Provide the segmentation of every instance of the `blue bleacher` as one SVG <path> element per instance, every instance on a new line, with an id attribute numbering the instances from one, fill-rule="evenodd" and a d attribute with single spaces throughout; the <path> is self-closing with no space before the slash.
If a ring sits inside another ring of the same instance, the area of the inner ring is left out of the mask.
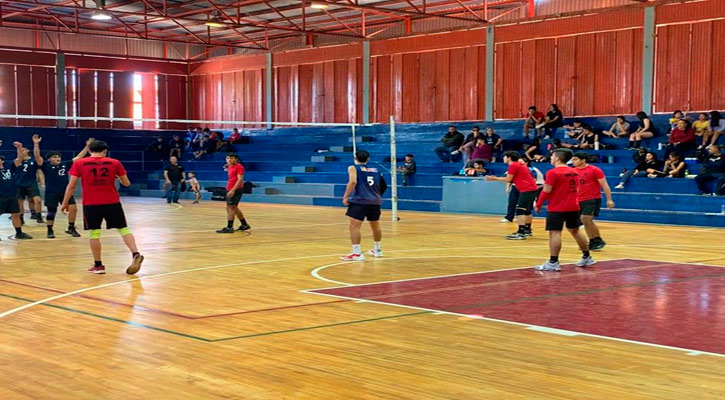
<path id="1" fill-rule="evenodd" d="M 347 179 L 345 171 L 352 161 L 350 127 L 302 127 L 298 128 L 277 128 L 273 130 L 251 130 L 244 133 L 251 137 L 250 143 L 235 146 L 247 169 L 246 179 L 257 184 L 253 194 L 245 196 L 244 201 L 331 206 L 341 206 L 340 200 Z M 601 219 L 621 221 L 712 226 L 725 226 L 724 197 L 700 196 L 693 179 L 632 178 L 624 190 L 613 189 L 617 210 L 603 210 Z M 30 145 L 30 136 L 36 132 L 43 136 L 42 150 L 61 150 L 66 158 L 81 148 L 86 138 L 92 136 L 109 142 L 113 156 L 123 161 L 134 185 L 123 192 L 127 195 L 158 197 L 162 195 L 160 173 L 162 161 L 150 160 L 143 150 L 158 134 L 170 138 L 173 131 L 31 128 L 3 128 L 1 153 L 8 157 L 14 154 L 11 144 L 16 139 Z M 452 174 L 460 169 L 462 163 L 441 163 L 433 151 L 449 123 L 396 124 L 397 153 L 399 158 L 408 153 L 415 154 L 418 171 L 411 186 L 399 188 L 399 210 L 439 211 L 442 194 L 442 176 Z M 628 140 L 602 139 L 603 143 L 611 145 L 613 149 L 588 152 L 600 155 L 603 162 L 597 165 L 603 169 L 612 188 L 619 182 L 619 174 L 624 168 L 633 169 L 632 151 L 622 149 L 628 145 Z M 383 160 L 390 154 L 389 125 L 357 127 L 357 146 L 370 152 L 372 161 L 390 169 L 390 163 Z M 187 171 L 194 171 L 204 187 L 225 185 L 226 175 L 222 169 L 224 154 L 217 153 L 205 156 L 202 161 L 191 161 L 191 154 L 186 153 L 182 162 Z M 493 128 L 505 141 L 505 147 L 519 149 L 524 141 L 521 131 L 522 121 L 511 121 L 454 123 L 466 135 L 474 125 Z M 644 141 L 643 146 L 656 150 L 658 143 L 666 142 L 667 115 L 656 115 L 651 117 L 659 132 L 659 136 Z M 615 117 L 581 118 L 598 132 L 609 127 Z M 486 166 L 494 174 L 503 174 L 507 167 L 499 160 Z M 693 176 L 701 168 L 696 162 L 688 161 L 688 169 Z M 547 164 L 534 164 L 544 172 L 551 167 Z M 560 129 L 554 137 L 564 139 L 564 131 Z M 542 153 L 551 141 L 542 141 Z M 388 192 L 383 207 L 390 207 Z M 634 116 L 627 117 L 634 127 Z M 661 158 L 665 151 L 657 151 Z"/>

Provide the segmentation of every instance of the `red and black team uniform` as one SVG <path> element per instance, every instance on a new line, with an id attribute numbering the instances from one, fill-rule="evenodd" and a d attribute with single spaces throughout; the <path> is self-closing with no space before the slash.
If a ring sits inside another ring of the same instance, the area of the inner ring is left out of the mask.
<path id="1" fill-rule="evenodd" d="M 244 166 L 240 163 L 236 163 L 238 164 L 228 166 L 227 170 L 228 174 L 228 182 L 226 187 L 227 191 L 231 190 L 236 184 L 238 180 L 238 175 L 244 176 L 245 170 Z M 235 192 L 233 196 L 227 198 L 226 203 L 227 205 L 236 206 L 240 201 L 242 197 L 243 193 L 243 181 L 242 184 Z"/>
<path id="2" fill-rule="evenodd" d="M 517 161 L 508 165 L 507 174 L 512 176 L 512 182 L 520 193 L 516 207 L 516 215 L 531 215 L 534 203 L 538 193 L 538 187 L 535 180 L 532 176 L 528 167 Z"/>
<path id="3" fill-rule="evenodd" d="M 120 197 L 115 185 L 116 178 L 127 174 L 126 170 L 118 160 L 106 157 L 87 157 L 74 162 L 69 173 L 81 179 L 83 198 L 84 230 L 101 230 L 102 222 L 106 220 L 106 229 L 121 229 L 127 227 L 125 215 L 120 202 Z"/>
<path id="4" fill-rule="evenodd" d="M 550 193 L 542 193 L 537 203 L 537 207 L 541 207 L 544 201 L 548 199 L 549 204 L 547 212 L 546 227 L 546 231 L 561 231 L 565 225 L 567 229 L 575 229 L 582 225 L 580 217 L 580 208 L 577 196 L 578 190 L 578 182 L 579 178 L 576 169 L 566 166 L 558 166 L 547 172 L 545 180 L 545 185 L 549 185 L 553 188 Z"/>
<path id="5" fill-rule="evenodd" d="M 605 178 L 603 171 L 597 167 L 590 164 L 583 168 L 575 168 L 579 178 L 578 199 L 582 215 L 586 215 L 599 216 L 601 208 L 601 186 L 598 180 Z"/>

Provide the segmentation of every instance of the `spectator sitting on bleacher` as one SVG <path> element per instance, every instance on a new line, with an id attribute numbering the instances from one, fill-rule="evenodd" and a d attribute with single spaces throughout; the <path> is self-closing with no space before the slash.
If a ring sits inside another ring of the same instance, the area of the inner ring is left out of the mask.
<path id="1" fill-rule="evenodd" d="M 476 139 L 476 144 L 471 154 L 470 159 L 467 164 L 472 164 L 472 162 L 479 160 L 486 162 L 491 162 L 493 154 L 493 147 L 490 145 L 488 145 L 484 136 L 483 136 Z"/>
<path id="2" fill-rule="evenodd" d="M 456 155 L 463 152 L 464 158 L 464 162 L 466 162 L 471 158 L 471 154 L 476 143 L 477 138 L 481 137 L 480 127 L 474 126 L 471 132 L 465 139 L 460 147 L 456 150 L 455 150 L 450 154 Z"/>
<path id="3" fill-rule="evenodd" d="M 535 106 L 529 107 L 528 112 L 525 116 L 523 131 L 526 139 L 530 138 L 529 137 L 529 132 L 531 128 L 535 129 L 535 133 L 534 137 L 538 137 L 541 136 L 541 129 L 537 129 L 536 127 L 543 122 L 544 122 L 545 116 L 541 111 L 537 111 Z"/>
<path id="4" fill-rule="evenodd" d="M 710 125 L 712 132 L 711 140 L 710 144 L 716 145 L 720 135 L 725 131 L 725 119 L 723 119 L 720 112 L 716 110 L 710 111 Z M 708 145 L 704 143 L 705 147 Z"/>
<path id="5" fill-rule="evenodd" d="M 146 150 L 150 153 L 152 158 L 156 160 L 165 160 L 169 154 L 169 148 L 165 142 L 164 136 L 158 136 L 156 141 L 152 143 L 148 146 Z"/>
<path id="6" fill-rule="evenodd" d="M 532 144 L 526 148 L 525 155 L 526 159 L 533 162 L 546 162 L 547 158 L 541 154 L 540 143 L 540 138 L 534 138 Z"/>
<path id="7" fill-rule="evenodd" d="M 627 171 L 622 173 L 620 183 L 614 189 L 624 189 L 624 187 L 631 177 L 645 177 L 649 174 L 652 174 L 663 169 L 663 164 L 657 157 L 656 153 L 649 151 L 646 155 L 645 160 L 637 165 L 633 171 Z"/>
<path id="8" fill-rule="evenodd" d="M 197 127 L 193 136 L 192 135 L 191 143 L 190 147 L 193 152 L 199 151 L 201 148 L 201 143 L 204 137 L 204 135 L 200 127 Z"/>
<path id="9" fill-rule="evenodd" d="M 541 124 L 537 125 L 536 128 L 539 129 L 543 128 L 545 133 L 545 139 L 550 139 L 555 133 L 557 129 L 563 126 L 563 115 L 559 108 L 558 108 L 557 104 L 551 104 L 544 120 Z"/>
<path id="10" fill-rule="evenodd" d="M 680 120 L 685 119 L 687 118 L 685 114 L 680 110 L 675 110 L 672 115 L 669 119 L 669 131 L 668 133 L 677 128 L 677 125 Z"/>
<path id="11" fill-rule="evenodd" d="M 624 116 L 618 116 L 615 123 L 613 123 L 609 130 L 602 131 L 602 134 L 612 138 L 621 138 L 625 137 L 629 135 L 630 124 L 629 123 Z"/>
<path id="12" fill-rule="evenodd" d="M 647 148 L 641 147 L 639 148 L 638 148 L 636 152 L 634 152 L 632 156 L 632 160 L 633 160 L 635 165 L 638 165 L 646 160 L 646 156 L 648 152 Z"/>
<path id="13" fill-rule="evenodd" d="M 194 156 L 196 160 L 199 160 L 203 155 L 207 154 L 208 148 L 209 148 L 210 134 L 204 134 L 200 142 L 199 143 L 199 149 L 193 153 Z"/>
<path id="14" fill-rule="evenodd" d="M 703 165 L 700 173 L 695 177 L 695 181 L 702 195 L 725 195 L 725 158 L 719 146 L 715 145 L 709 145 L 708 150 L 710 155 Z M 715 185 L 713 190 L 708 189 L 708 183 L 715 180 Z"/>
<path id="15" fill-rule="evenodd" d="M 572 149 L 588 150 L 595 148 L 595 143 L 599 141 L 598 137 L 590 126 L 586 124 L 581 125 L 582 130 L 580 134 L 575 138 L 580 142 L 578 143 L 572 144 L 564 142 L 561 142 L 561 147 Z"/>
<path id="16" fill-rule="evenodd" d="M 169 157 L 177 157 L 178 160 L 181 160 L 181 156 L 182 152 L 186 145 L 186 141 L 181 138 L 179 134 L 174 134 L 170 142 L 169 141 L 169 146 L 170 150 Z"/>
<path id="17" fill-rule="evenodd" d="M 675 151 L 669 154 L 669 158 L 665 161 L 664 166 L 662 171 L 657 171 L 652 174 L 648 174 L 648 177 L 653 178 L 663 177 L 668 178 L 681 178 L 685 177 L 685 172 L 687 169 L 687 165 L 680 157 Z"/>
<path id="18" fill-rule="evenodd" d="M 564 125 L 563 127 L 566 131 L 566 137 L 574 139 L 579 140 L 581 136 L 584 131 L 583 121 L 579 119 L 575 119 L 571 125 Z"/>
<path id="19" fill-rule="evenodd" d="M 227 142 L 230 144 L 236 144 L 240 142 L 242 137 L 242 136 L 237 128 L 234 128 L 232 134 L 227 138 Z"/>
<path id="20" fill-rule="evenodd" d="M 465 168 L 464 173 L 467 176 L 484 176 L 487 172 L 485 168 L 485 163 L 481 160 L 470 160 L 471 165 Z"/>
<path id="21" fill-rule="evenodd" d="M 397 169 L 403 176 L 403 181 L 402 186 L 408 186 L 409 177 L 415 174 L 417 169 L 416 162 L 415 162 L 413 154 L 407 154 L 405 157 L 405 164 Z"/>
<path id="22" fill-rule="evenodd" d="M 440 140 L 443 145 L 438 147 L 434 150 L 443 163 L 453 161 L 452 155 L 458 155 L 452 153 L 460 148 L 463 143 L 464 139 L 463 135 L 458 131 L 454 125 L 449 126 L 449 130 Z"/>
<path id="23" fill-rule="evenodd" d="M 696 136 L 702 137 L 702 144 L 697 148 L 700 149 L 705 148 L 709 142 L 713 132 L 712 131 L 707 113 L 698 113 L 698 120 L 693 123 L 692 126 L 694 128 Z"/>
<path id="24" fill-rule="evenodd" d="M 644 111 L 639 111 L 636 116 L 640 122 L 639 127 L 635 132 L 630 135 L 629 140 L 629 147 L 626 149 L 635 149 L 641 147 L 641 143 L 643 139 L 651 138 L 655 136 L 656 130 L 651 120 Z"/>
<path id="25" fill-rule="evenodd" d="M 490 161 L 495 161 L 498 155 L 503 149 L 503 140 L 498 134 L 494 133 L 493 128 L 488 127 L 490 128 L 486 128 L 483 138 L 486 144 L 491 147 L 492 152 L 491 156 Z"/>
<path id="26" fill-rule="evenodd" d="M 689 152 L 696 148 L 696 139 L 695 132 L 689 121 L 685 119 L 681 119 L 678 123 L 677 127 L 671 131 L 668 144 L 665 150 L 665 158 L 667 158 L 671 152 L 677 152 L 683 160 L 687 156 Z"/>

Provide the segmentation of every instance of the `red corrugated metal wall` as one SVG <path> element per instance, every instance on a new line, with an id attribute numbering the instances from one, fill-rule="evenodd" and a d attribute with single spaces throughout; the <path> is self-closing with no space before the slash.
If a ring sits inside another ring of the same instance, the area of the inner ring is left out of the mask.
<path id="1" fill-rule="evenodd" d="M 111 117 L 111 73 L 107 71 L 96 71 L 97 76 L 96 80 L 97 84 L 96 93 L 96 116 L 101 117 Z M 96 123 L 96 128 L 111 128 L 111 122 L 109 121 L 98 120 Z"/>
<path id="2" fill-rule="evenodd" d="M 264 86 L 263 77 L 263 69 L 248 70 L 200 75 L 194 75 L 190 76 L 192 101 L 191 114 L 192 119 L 209 120 L 228 120 L 263 121 Z M 217 127 L 232 128 L 234 124 L 216 124 Z"/>
<path id="3" fill-rule="evenodd" d="M 133 118 L 133 72 L 120 71 L 118 72 L 114 72 L 113 89 L 114 111 L 114 117 L 125 118 Z M 133 122 L 128 121 L 114 121 L 112 125 L 113 128 L 128 129 L 133 129 Z"/>
<path id="4" fill-rule="evenodd" d="M 0 114 L 16 114 L 17 107 L 16 98 L 15 73 L 15 65 L 0 64 Z M 14 125 L 16 122 L 14 118 L 4 118 L 0 120 L 0 124 L 5 125 Z"/>

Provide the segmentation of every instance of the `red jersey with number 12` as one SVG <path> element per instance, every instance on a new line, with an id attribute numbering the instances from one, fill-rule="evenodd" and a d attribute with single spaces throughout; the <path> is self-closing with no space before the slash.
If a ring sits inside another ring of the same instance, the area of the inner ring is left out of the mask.
<path id="1" fill-rule="evenodd" d="M 83 205 L 99 205 L 120 203 L 120 198 L 115 185 L 116 178 L 127 174 L 126 170 L 118 160 L 106 157 L 87 157 L 74 162 L 69 172 L 71 176 L 79 177 L 81 181 L 83 195 L 82 199 Z"/>
<path id="2" fill-rule="evenodd" d="M 601 186 L 598 180 L 605 178 L 603 171 L 597 167 L 592 165 L 588 165 L 583 168 L 576 168 L 577 173 L 579 178 L 578 199 L 579 202 L 596 199 L 601 199 Z"/>
<path id="3" fill-rule="evenodd" d="M 545 184 L 553 187 L 548 198 L 549 203 L 548 212 L 571 212 L 580 210 L 577 194 L 578 190 L 578 175 L 576 169 L 566 166 L 558 166 L 547 172 L 545 180 Z"/>

